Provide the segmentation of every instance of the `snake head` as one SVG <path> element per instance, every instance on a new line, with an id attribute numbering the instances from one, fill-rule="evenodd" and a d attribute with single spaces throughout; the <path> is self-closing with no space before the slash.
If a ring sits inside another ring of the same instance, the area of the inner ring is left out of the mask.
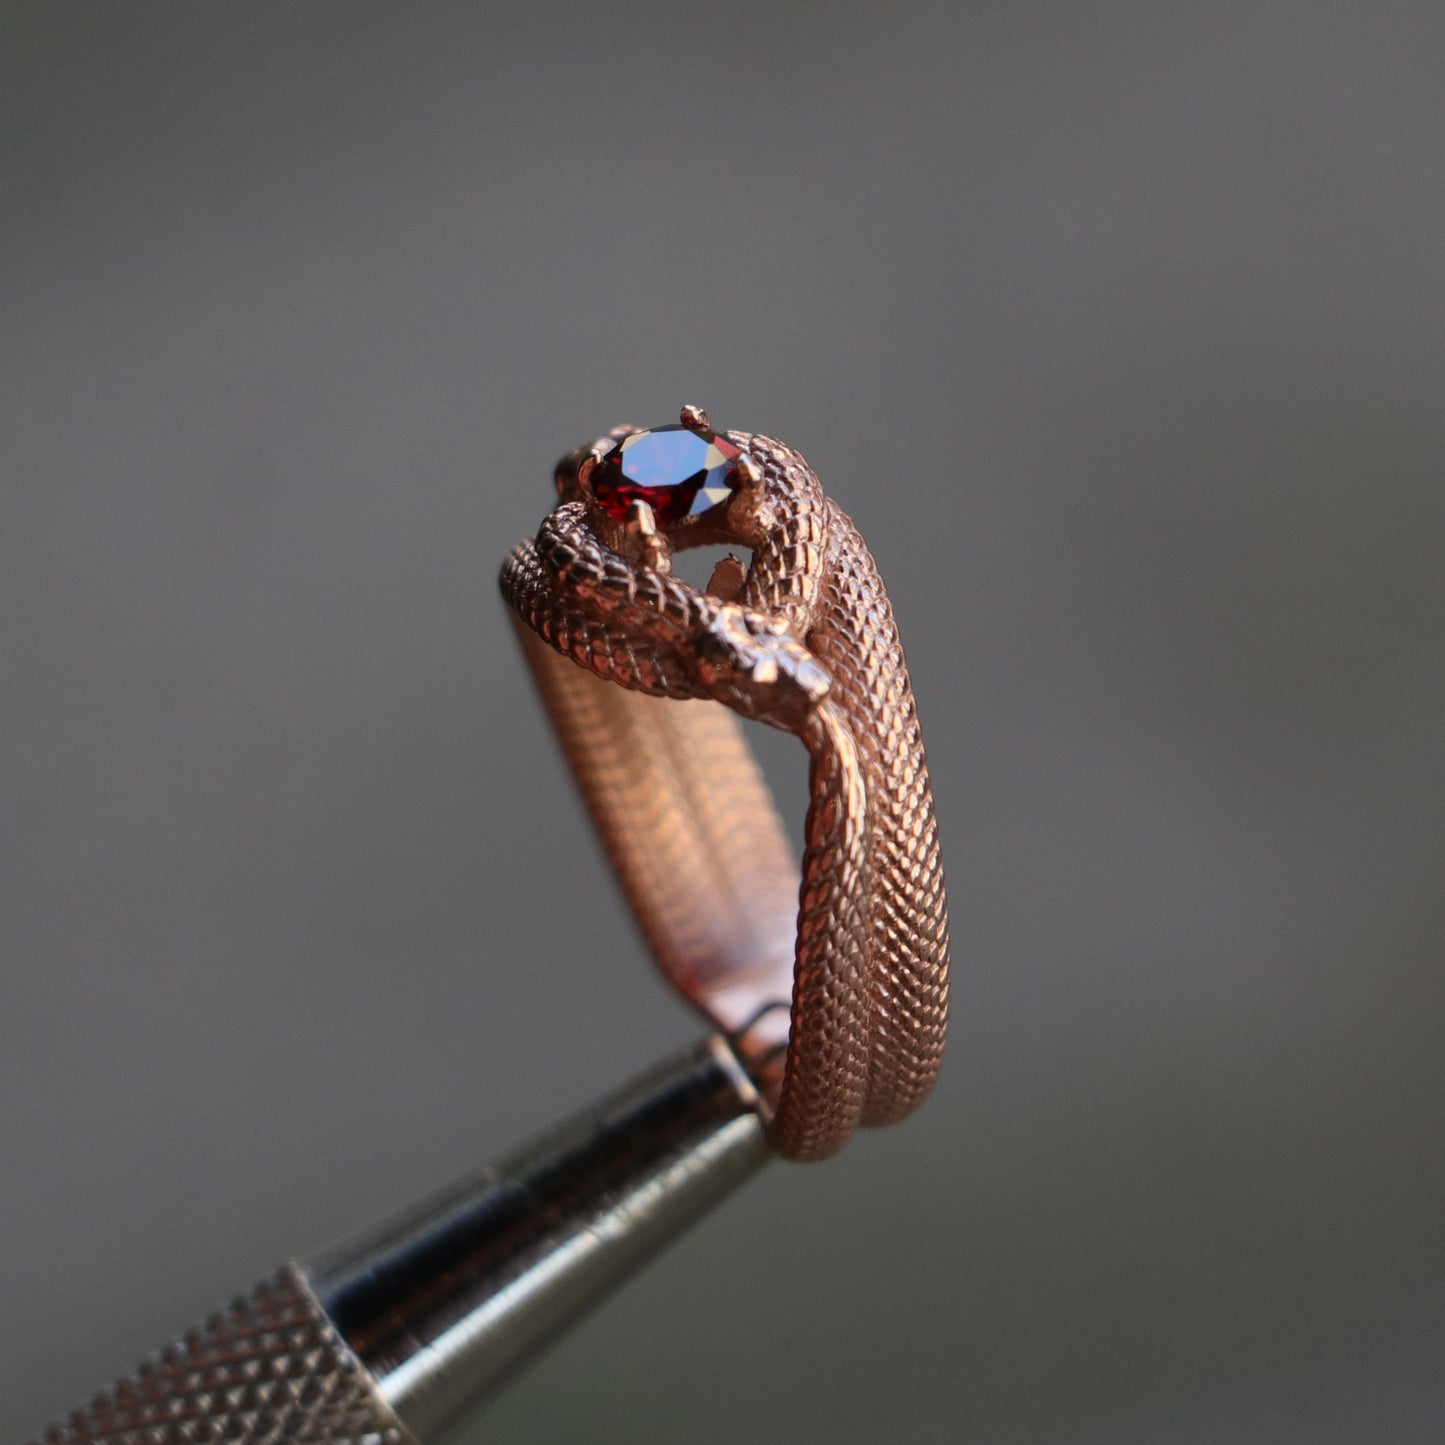
<path id="1" fill-rule="evenodd" d="M 795 732 L 830 691 L 829 675 L 810 651 L 792 636 L 783 623 L 730 602 L 719 607 L 696 637 L 696 670 L 700 681 L 712 695 L 748 717 Z"/>

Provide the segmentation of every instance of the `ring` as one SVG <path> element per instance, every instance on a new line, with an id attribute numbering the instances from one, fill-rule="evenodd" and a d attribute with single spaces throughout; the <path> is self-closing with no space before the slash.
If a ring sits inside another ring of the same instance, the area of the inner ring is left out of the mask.
<path id="1" fill-rule="evenodd" d="M 618 878 L 657 962 L 676 989 L 730 1037 L 758 1084 L 769 1141 L 785 1158 L 816 1161 L 837 1152 L 858 1126 L 893 1123 L 912 1111 L 933 1087 L 947 1031 L 948 914 L 932 795 L 912 688 L 887 594 L 863 539 L 797 451 L 765 436 L 713 429 L 705 411 L 687 406 L 677 427 L 621 428 L 565 457 L 555 471 L 559 501 L 533 538 L 513 549 L 500 575 L 535 681 Z M 796 734 L 809 751 L 809 800 L 801 878 L 766 785 L 732 713 Z M 671 575 L 672 553 L 704 544 L 751 549 L 749 565 L 728 553 L 702 591 Z"/>

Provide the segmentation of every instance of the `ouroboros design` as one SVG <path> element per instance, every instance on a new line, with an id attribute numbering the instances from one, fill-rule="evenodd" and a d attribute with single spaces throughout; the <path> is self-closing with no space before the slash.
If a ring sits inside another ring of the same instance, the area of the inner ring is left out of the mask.
<path id="1" fill-rule="evenodd" d="M 728 499 L 659 533 L 650 509 L 635 502 L 626 522 L 605 514 L 590 492 L 588 477 L 615 444 L 638 429 L 622 428 L 568 456 L 558 467 L 559 505 L 507 559 L 501 576 L 536 682 L 622 886 L 661 968 L 685 997 L 734 1038 L 762 1088 L 770 1141 L 786 1158 L 817 1161 L 837 1151 L 858 1126 L 894 1123 L 923 1101 L 937 1076 L 945 1038 L 949 955 L 945 888 L 929 778 L 911 683 L 886 591 L 862 538 L 798 453 L 771 438 L 735 431 L 716 433 L 740 451 Z M 735 719 L 716 705 L 799 736 L 810 754 L 810 790 L 801 883 L 773 803 Z M 670 575 L 671 551 L 715 543 L 750 548 L 747 573 L 730 557 L 703 592 Z M 689 406 L 682 422 L 710 438 L 706 414 Z"/>

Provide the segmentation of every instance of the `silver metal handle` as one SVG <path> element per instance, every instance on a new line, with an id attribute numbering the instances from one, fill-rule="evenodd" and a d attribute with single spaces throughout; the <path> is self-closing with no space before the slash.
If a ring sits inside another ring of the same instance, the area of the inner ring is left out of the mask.
<path id="1" fill-rule="evenodd" d="M 244 1445 L 295 1441 L 318 1445 L 428 1445 L 484 1399 L 496 1384 L 607 1291 L 702 1215 L 771 1157 L 756 1113 L 756 1093 L 727 1044 L 716 1036 L 646 1074 L 534 1142 L 357 1239 L 281 1270 L 31 1443 L 35 1445 L 187 1445 L 200 1439 Z"/>

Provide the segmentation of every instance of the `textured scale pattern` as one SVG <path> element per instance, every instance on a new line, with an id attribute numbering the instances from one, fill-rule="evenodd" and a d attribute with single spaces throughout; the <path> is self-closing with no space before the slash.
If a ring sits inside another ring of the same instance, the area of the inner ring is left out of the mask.
<path id="1" fill-rule="evenodd" d="M 163 1350 L 63 1422 L 31 1440 L 30 1445 L 202 1445 L 322 1445 L 416 1445 L 378 1395 L 370 1379 L 315 1301 L 297 1266 L 289 1266 Z"/>
<path id="2" fill-rule="evenodd" d="M 728 503 L 669 531 L 672 548 L 722 542 L 750 547 L 753 559 L 735 599 L 716 597 L 642 561 L 633 539 L 588 502 L 581 453 L 563 479 L 563 501 L 506 561 L 501 588 L 523 627 L 528 660 L 609 855 L 656 958 L 682 994 L 742 1042 L 770 1106 L 770 1139 L 789 1158 L 812 1161 L 837 1151 L 857 1126 L 893 1123 L 918 1105 L 936 1080 L 947 1027 L 948 911 L 929 779 L 911 684 L 886 591 L 860 535 L 797 453 L 770 438 L 728 431 L 755 471 Z M 810 753 L 810 799 L 800 880 L 766 790 L 736 725 L 705 699 L 799 736 Z"/>

